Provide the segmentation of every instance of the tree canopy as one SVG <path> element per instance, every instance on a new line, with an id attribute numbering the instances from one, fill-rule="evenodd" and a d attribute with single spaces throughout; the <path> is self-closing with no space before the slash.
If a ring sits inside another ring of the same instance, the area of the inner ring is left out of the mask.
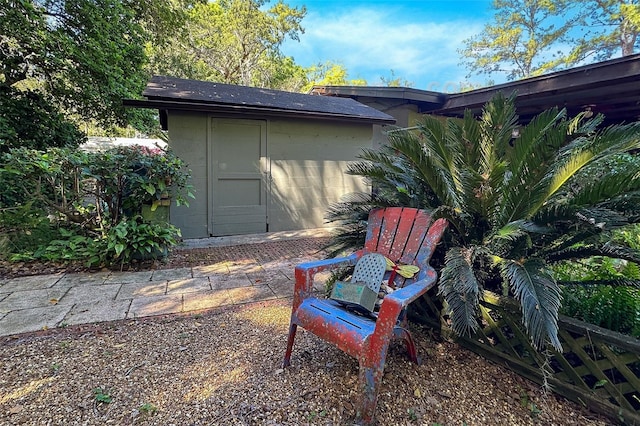
<path id="1" fill-rule="evenodd" d="M 0 100 L 3 106 L 0 118 L 0 144 L 22 144 L 30 138 L 15 127 L 9 110 L 19 108 L 18 114 L 24 117 L 36 116 L 40 120 L 51 123 L 61 118 L 56 114 L 87 120 L 95 120 L 105 126 L 126 123 L 128 112 L 122 106 L 122 98 L 139 96 L 147 80 L 144 46 L 150 35 L 145 26 L 149 27 L 153 20 L 165 17 L 163 10 L 169 10 L 169 0 L 154 0 L 150 2 L 139 0 L 6 0 L 0 3 Z M 66 137 L 54 136 L 48 141 L 49 145 L 60 146 L 68 142 Z M 57 112 L 53 119 L 48 116 L 48 112 Z M 32 99 L 34 102 L 25 102 L 20 99 Z"/>
<path id="2" fill-rule="evenodd" d="M 487 74 L 504 73 L 509 80 L 525 78 L 568 67 L 590 60 L 606 60 L 618 54 L 627 55 L 634 53 L 638 48 L 638 32 L 640 28 L 640 7 L 638 0 L 494 0 L 493 7 L 496 11 L 493 22 L 486 24 L 481 33 L 466 40 L 459 52 L 470 73 Z"/>
<path id="3" fill-rule="evenodd" d="M 582 30 L 583 35 L 578 39 L 575 47 L 567 57 L 567 64 L 573 64 L 590 57 L 599 61 L 608 59 L 619 54 L 623 56 L 631 55 L 640 49 L 640 41 L 638 37 L 640 30 L 640 2 L 636 0 L 593 0 L 584 5 L 586 10 L 585 19 L 585 26 Z"/>
<path id="4" fill-rule="evenodd" d="M 146 79 L 141 71 L 144 60 L 144 50 L 145 32 L 136 19 L 134 11 L 120 0 L 37 0 L 8 0 L 0 5 L 0 20 L 3 34 L 0 44 L 1 86 L 49 93 L 61 106 L 84 117 L 107 121 L 117 120 L 122 115 L 121 98 L 139 92 Z"/>
<path id="5" fill-rule="evenodd" d="M 266 0 L 218 0 L 207 3 L 198 3 L 188 10 L 188 18 L 182 32 L 173 37 L 168 46 L 153 46 L 150 50 L 150 64 L 152 73 L 192 79 L 205 80 L 259 87 L 278 87 L 292 85 L 289 80 L 300 80 L 305 72 L 292 59 L 281 54 L 280 46 L 288 37 L 296 41 L 304 31 L 300 23 L 306 12 L 305 8 L 290 7 L 281 1 L 267 9 L 263 8 Z"/>
<path id="6" fill-rule="evenodd" d="M 367 85 L 367 81 L 363 79 L 348 79 L 348 71 L 344 65 L 339 63 L 335 63 L 331 61 L 325 61 L 327 62 L 317 64 L 310 67 L 306 70 L 306 83 L 301 90 L 303 92 L 307 92 L 317 85 L 341 85 L 362 86 Z"/>

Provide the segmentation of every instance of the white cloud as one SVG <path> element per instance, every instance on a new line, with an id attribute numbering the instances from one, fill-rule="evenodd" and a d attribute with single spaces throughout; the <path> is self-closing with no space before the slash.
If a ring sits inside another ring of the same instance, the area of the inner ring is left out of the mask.
<path id="1" fill-rule="evenodd" d="M 466 72 L 459 64 L 460 58 L 457 49 L 461 48 L 463 40 L 481 31 L 483 22 L 456 20 L 435 22 L 425 15 L 407 16 L 399 13 L 400 9 L 393 10 L 372 6 L 345 9 L 325 15 L 310 12 L 302 23 L 306 30 L 299 43 L 287 43 L 285 53 L 295 57 L 296 61 L 305 66 L 329 60 L 344 64 L 352 78 L 363 77 L 372 85 L 380 83 L 380 76 L 389 77 L 392 69 L 396 76 L 415 82 L 417 88 L 442 90 L 447 83 L 459 83 L 464 80 Z"/>

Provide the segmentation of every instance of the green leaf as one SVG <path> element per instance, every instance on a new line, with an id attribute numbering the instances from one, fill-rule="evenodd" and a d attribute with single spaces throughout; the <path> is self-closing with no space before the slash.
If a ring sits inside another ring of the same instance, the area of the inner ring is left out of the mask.
<path id="1" fill-rule="evenodd" d="M 126 247 L 124 244 L 120 243 L 117 244 L 116 243 L 114 249 L 115 247 L 116 256 L 120 256 Z"/>

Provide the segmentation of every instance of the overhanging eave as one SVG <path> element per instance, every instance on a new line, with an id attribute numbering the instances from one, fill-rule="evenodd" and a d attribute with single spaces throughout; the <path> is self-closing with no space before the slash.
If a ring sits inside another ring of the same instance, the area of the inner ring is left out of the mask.
<path id="1" fill-rule="evenodd" d="M 382 117 L 378 117 L 322 112 L 298 110 L 290 110 L 266 107 L 260 107 L 245 105 L 236 105 L 178 101 L 156 100 L 146 100 L 124 99 L 122 104 L 127 107 L 153 109 L 169 111 L 189 111 L 219 114 L 242 117 L 258 117 L 262 118 L 269 117 L 288 118 L 341 121 L 375 124 L 394 124 L 395 120 L 392 116 Z"/>

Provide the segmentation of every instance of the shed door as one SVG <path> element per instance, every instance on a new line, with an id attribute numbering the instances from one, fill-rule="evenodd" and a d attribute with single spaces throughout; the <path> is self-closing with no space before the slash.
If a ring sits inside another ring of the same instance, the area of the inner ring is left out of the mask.
<path id="1" fill-rule="evenodd" d="M 267 232 L 267 178 L 268 174 L 266 158 L 266 124 L 262 121 L 222 119 L 212 119 L 213 167 L 213 197 L 212 234 L 215 236 L 260 233 Z"/>

